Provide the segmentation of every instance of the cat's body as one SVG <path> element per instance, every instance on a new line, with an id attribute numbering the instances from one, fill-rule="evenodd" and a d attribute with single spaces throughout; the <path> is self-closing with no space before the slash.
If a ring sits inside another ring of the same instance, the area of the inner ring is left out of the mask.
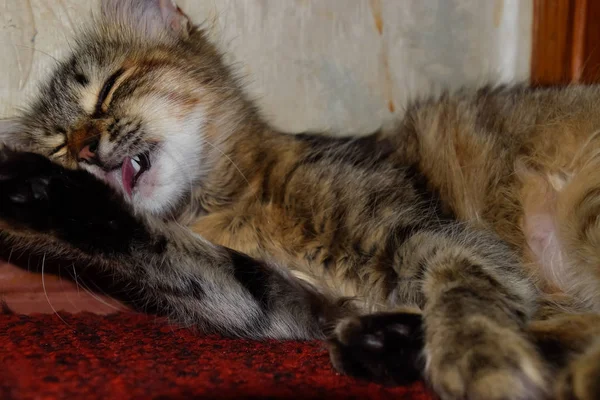
<path id="1" fill-rule="evenodd" d="M 208 330 L 249 337 L 330 338 L 333 363 L 347 373 L 397 382 L 410 377 L 420 364 L 422 313 L 425 375 L 445 399 L 507 399 L 540 398 L 552 390 L 593 400 L 600 392 L 593 384 L 598 376 L 600 320 L 599 226 L 600 176 L 596 173 L 600 88 L 575 87 L 558 90 L 519 89 L 466 91 L 414 105 L 395 130 L 359 138 L 338 139 L 315 135 L 287 135 L 273 131 L 246 100 L 215 49 L 168 0 L 107 0 L 94 26 L 81 35 L 74 57 L 62 64 L 28 112 L 2 133 L 4 143 L 41 154 L 67 168 L 87 169 L 114 189 L 79 170 L 70 171 L 33 154 L 0 152 L 0 226 L 13 245 L 87 263 L 131 287 L 134 303 Z M 559 370 L 564 372 L 554 390 L 548 383 Z M 553 348 L 552 357 L 538 351 Z"/>
<path id="2" fill-rule="evenodd" d="M 567 299 L 579 310 L 598 312 L 600 308 L 600 292 L 598 288 L 597 254 L 578 261 L 567 243 L 578 228 L 574 216 L 566 214 L 595 186 L 590 172 L 597 161 L 594 145 L 600 120 L 592 111 L 600 101 L 600 88 L 579 86 L 563 89 L 531 89 L 525 88 L 467 91 L 416 105 L 409 109 L 401 125 L 390 133 L 353 138 L 334 138 L 315 135 L 284 135 L 265 127 L 241 130 L 222 143 L 219 149 L 229 156 L 203 181 L 181 222 L 211 241 L 259 258 L 274 257 L 283 264 L 295 269 L 308 280 L 325 284 L 339 296 L 356 296 L 385 304 L 398 279 L 400 245 L 417 225 L 440 227 L 452 219 L 494 231 L 514 249 L 544 292 Z M 583 246 L 595 247 L 581 238 Z M 589 188 L 581 181 L 584 176 Z"/>

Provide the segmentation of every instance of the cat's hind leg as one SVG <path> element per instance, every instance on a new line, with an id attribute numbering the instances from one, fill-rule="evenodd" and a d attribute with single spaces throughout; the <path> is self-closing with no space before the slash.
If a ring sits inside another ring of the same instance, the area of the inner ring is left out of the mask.
<path id="1" fill-rule="evenodd" d="M 573 168 L 566 172 L 555 172 L 544 166 L 524 167 L 524 163 L 518 164 L 517 173 L 522 183 L 521 199 L 523 210 L 522 226 L 527 244 L 525 251 L 533 267 L 532 273 L 537 276 L 542 290 L 552 293 L 564 293 L 568 297 L 577 299 L 581 310 L 600 312 L 600 160 L 592 158 L 581 167 Z"/>
<path id="2" fill-rule="evenodd" d="M 527 250 L 532 258 L 533 274 L 537 276 L 539 286 L 552 294 L 555 299 L 539 310 L 539 320 L 533 322 L 529 328 L 545 357 L 561 377 L 554 386 L 554 393 L 558 399 L 578 399 L 583 400 L 600 399 L 600 306 L 600 172 L 599 160 L 595 157 L 586 157 L 579 167 L 571 169 L 569 173 L 548 172 L 550 168 L 517 168 L 522 183 L 523 229 L 528 245 Z M 590 146 L 588 151 L 593 151 L 598 147 Z M 549 315 L 545 315 L 544 309 L 549 310 Z"/>

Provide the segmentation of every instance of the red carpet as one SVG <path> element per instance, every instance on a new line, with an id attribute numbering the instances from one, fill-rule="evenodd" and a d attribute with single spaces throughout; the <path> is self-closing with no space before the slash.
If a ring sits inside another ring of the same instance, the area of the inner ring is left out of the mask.
<path id="1" fill-rule="evenodd" d="M 172 327 L 162 320 L 137 314 L 121 313 L 106 316 L 83 313 L 79 314 L 61 314 L 63 321 L 55 315 L 26 315 L 6 314 L 0 315 L 0 398 L 4 400 L 15 399 L 35 399 L 76 398 L 86 399 L 205 398 L 253 399 L 264 398 L 388 399 L 432 400 L 433 398 L 420 383 L 407 387 L 388 388 L 338 375 L 332 368 L 322 344 L 317 342 L 261 342 L 225 339 L 215 336 L 202 336 L 190 330 Z"/>

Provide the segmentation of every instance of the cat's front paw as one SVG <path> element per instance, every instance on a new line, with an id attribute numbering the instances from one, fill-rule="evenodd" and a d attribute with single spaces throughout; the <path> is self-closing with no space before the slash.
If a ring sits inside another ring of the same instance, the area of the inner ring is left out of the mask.
<path id="1" fill-rule="evenodd" d="M 422 366 L 420 357 L 423 348 L 422 333 L 422 320 L 420 315 L 408 313 L 382 313 L 356 317 L 349 317 L 339 322 L 334 331 L 333 337 L 329 340 L 331 361 L 336 369 L 345 374 L 388 384 L 405 384 L 417 380 L 421 377 Z"/>
<path id="2" fill-rule="evenodd" d="M 437 394 L 444 400 L 531 400 L 546 399 L 548 388 L 543 364 L 533 345 L 519 331 L 496 325 L 492 321 L 482 319 L 469 324 L 463 324 L 456 327 L 456 332 L 438 333 L 442 339 L 435 346 L 426 342 L 425 349 L 427 360 L 426 376 Z"/>
<path id="3" fill-rule="evenodd" d="M 49 160 L 37 154 L 14 151 L 3 147 L 0 151 L 0 222 L 0 228 L 16 231 L 28 230 L 33 231 L 48 229 L 51 217 L 48 209 L 49 203 L 49 186 L 58 169 Z"/>
<path id="4" fill-rule="evenodd" d="M 130 241 L 140 230 L 140 226 L 120 197 L 109 187 L 85 171 L 66 169 L 37 154 L 14 151 L 4 148 L 0 150 L 0 229 L 17 234 L 48 234 L 63 240 L 77 247 L 88 249 L 92 247 L 116 249 L 127 246 Z"/>

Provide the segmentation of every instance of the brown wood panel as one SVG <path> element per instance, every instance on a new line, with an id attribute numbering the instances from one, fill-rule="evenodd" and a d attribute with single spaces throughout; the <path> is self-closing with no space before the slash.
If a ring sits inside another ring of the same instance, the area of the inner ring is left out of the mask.
<path id="1" fill-rule="evenodd" d="M 587 29 L 586 24 L 588 4 L 588 0 L 576 0 L 573 8 L 572 31 L 571 55 L 570 68 L 570 77 L 572 82 L 580 82 L 584 68 L 584 57 L 586 42 L 586 35 Z"/>
<path id="2" fill-rule="evenodd" d="M 534 13 L 531 70 L 531 82 L 535 85 L 545 85 L 562 84 L 570 82 L 572 78 L 571 65 L 571 46 L 573 38 L 573 24 L 575 4 L 578 0 L 534 0 Z"/>
<path id="3" fill-rule="evenodd" d="M 587 83 L 600 82 L 600 1 L 596 0 L 587 0 L 586 11 L 584 41 L 584 47 L 580 56 L 582 66 L 581 77 L 581 81 Z"/>
<path id="4" fill-rule="evenodd" d="M 534 0 L 534 11 L 531 71 L 531 82 L 535 85 L 559 85 L 577 82 L 600 82 L 600 0 Z"/>

